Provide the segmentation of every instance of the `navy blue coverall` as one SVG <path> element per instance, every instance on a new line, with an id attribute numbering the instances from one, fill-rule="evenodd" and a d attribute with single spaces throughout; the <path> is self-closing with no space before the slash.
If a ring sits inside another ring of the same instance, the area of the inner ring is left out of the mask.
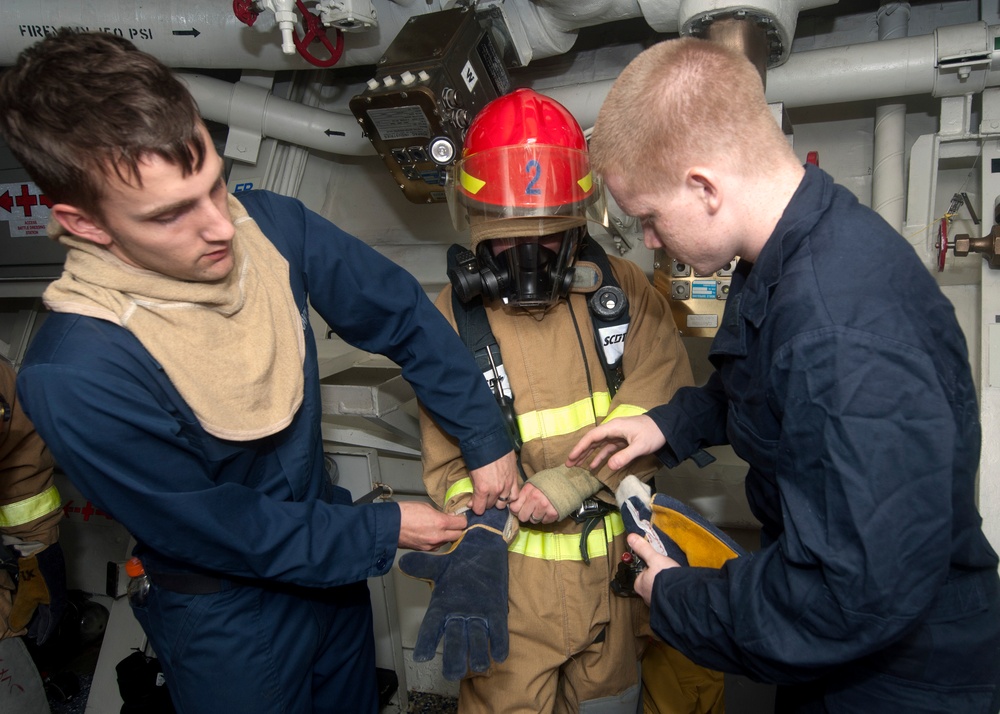
<path id="1" fill-rule="evenodd" d="M 322 410 L 315 339 L 309 324 L 307 302 L 351 345 L 389 356 L 444 428 L 458 440 L 471 468 L 487 464 L 511 450 L 498 407 L 464 345 L 409 273 L 292 199 L 257 191 L 237 195 L 265 234 L 288 261 L 292 291 L 300 311 L 306 341 L 304 402 L 288 428 L 256 441 L 225 441 L 207 433 L 154 359 L 129 331 L 108 321 L 72 314 L 50 314 L 32 343 L 18 377 L 18 389 L 27 410 L 59 464 L 84 495 L 123 524 L 139 543 L 135 550 L 154 583 L 146 606 L 133 608 L 163 666 L 175 707 L 181 712 L 374 712 L 377 708 L 373 627 L 366 578 L 387 574 L 393 564 L 400 527 L 399 509 L 393 504 L 352 506 L 349 491 L 331 484 L 324 468 L 321 422 Z M 209 594 L 186 594 L 157 583 L 157 575 L 198 588 L 207 581 Z"/>
<path id="2" fill-rule="evenodd" d="M 821 170 L 811 166 L 754 265 L 738 263 L 723 321 L 709 353 L 715 370 L 704 387 L 681 389 L 670 403 L 649 411 L 668 441 L 659 458 L 672 467 L 701 447 L 729 443 L 749 465 L 745 486 L 751 509 L 762 524 L 762 550 L 716 570 L 685 568 L 662 571 L 656 578 L 651 606 L 651 626 L 668 642 L 700 664 L 778 684 L 778 711 L 992 713 L 1000 709 L 1000 596 L 996 555 L 983 534 L 974 496 L 981 435 L 966 343 L 951 305 L 905 239 Z"/>

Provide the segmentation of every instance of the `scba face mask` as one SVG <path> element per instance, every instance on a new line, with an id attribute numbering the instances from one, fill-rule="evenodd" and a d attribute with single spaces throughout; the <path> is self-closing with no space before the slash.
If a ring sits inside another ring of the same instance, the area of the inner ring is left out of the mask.
<path id="1" fill-rule="evenodd" d="M 507 305 L 529 308 L 547 308 L 568 294 L 573 285 L 575 260 L 581 244 L 584 228 L 579 227 L 539 237 L 517 238 L 502 238 L 483 241 L 477 246 L 475 255 L 466 250 L 459 259 L 457 268 L 449 271 L 449 277 L 460 300 L 467 302 L 477 295 L 481 295 L 488 301 L 502 300 Z"/>

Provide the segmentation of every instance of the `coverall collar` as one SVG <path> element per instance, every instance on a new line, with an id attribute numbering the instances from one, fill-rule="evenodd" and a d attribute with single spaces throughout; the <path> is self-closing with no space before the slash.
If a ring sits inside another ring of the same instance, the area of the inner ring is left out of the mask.
<path id="1" fill-rule="evenodd" d="M 830 176 L 814 165 L 806 164 L 804 176 L 759 255 L 756 263 L 740 260 L 733 274 L 730 293 L 720 329 L 713 342 L 710 355 L 730 355 L 741 356 L 746 354 L 746 322 L 758 329 L 767 315 L 769 294 L 781 277 L 786 256 L 792 254 L 808 236 L 832 202 L 834 184 Z"/>

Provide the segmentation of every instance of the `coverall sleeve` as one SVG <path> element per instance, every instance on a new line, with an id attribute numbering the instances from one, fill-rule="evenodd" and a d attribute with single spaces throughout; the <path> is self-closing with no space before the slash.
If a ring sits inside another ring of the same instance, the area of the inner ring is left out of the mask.
<path id="1" fill-rule="evenodd" d="M 433 417 L 421 401 L 420 408 L 421 454 L 423 470 L 423 478 L 428 494 L 437 505 L 447 512 L 454 513 L 463 510 L 471 500 L 472 491 L 471 482 L 467 487 L 455 489 L 454 494 L 448 490 L 469 478 L 469 468 L 459 451 L 457 441 L 436 425 Z M 457 334 L 451 325 L 455 322 L 451 301 L 451 288 L 447 285 L 438 296 L 435 304 L 451 330 Z M 487 389 L 491 403 L 489 409 L 500 414 L 495 397 L 491 394 L 483 376 L 476 366 L 477 378 Z M 469 351 L 459 337 L 461 348 L 467 356 Z M 504 437 L 506 444 L 510 445 L 510 439 L 505 430 Z"/>
<path id="2" fill-rule="evenodd" d="M 298 220 L 304 238 L 297 267 L 302 270 L 311 304 L 341 338 L 356 347 L 387 356 L 402 368 L 402 374 L 439 425 L 457 440 L 470 468 L 480 468 L 512 450 L 493 398 L 461 340 L 427 296 L 419 282 L 403 268 L 296 201 L 289 201 L 280 216 L 271 216 L 277 226 Z M 273 206 L 269 203 L 262 208 L 272 212 Z"/>
<path id="3" fill-rule="evenodd" d="M 652 628 L 700 664 L 782 684 L 809 681 L 838 665 L 876 652 L 900 637 L 929 606 L 948 573 L 951 531 L 950 486 L 956 455 L 952 408 L 929 356 L 898 342 L 844 328 L 828 328 L 796 338 L 774 355 L 770 395 L 781 425 L 777 440 L 765 440 L 733 414 L 733 442 L 752 465 L 774 474 L 782 503 L 783 531 L 776 541 L 752 556 L 731 560 L 719 571 L 690 568 L 664 570 L 656 576 L 651 609 Z"/>
<path id="4" fill-rule="evenodd" d="M 391 565 L 399 528 L 399 509 L 383 503 L 352 507 L 349 502 L 328 503 L 318 499 L 284 500 L 254 486 L 270 477 L 253 471 L 273 463 L 274 459 L 250 457 L 240 444 L 197 436 L 205 433 L 191 424 L 138 369 L 132 369 L 134 356 L 113 348 L 106 351 L 105 362 L 82 369 L 74 366 L 45 364 L 21 368 L 18 385 L 39 432 L 55 435 L 47 440 L 57 460 L 87 497 L 114 517 L 143 545 L 163 557 L 194 567 L 230 576 L 274 580 L 326 588 L 384 574 Z M 265 452 L 272 445 L 266 440 L 258 444 Z"/>
<path id="5" fill-rule="evenodd" d="M 681 387 L 669 402 L 650 409 L 648 415 L 660 429 L 667 443 L 656 455 L 668 467 L 675 467 L 700 449 L 729 443 L 727 434 L 728 400 L 718 372 L 712 372 L 705 385 L 698 387 Z"/>

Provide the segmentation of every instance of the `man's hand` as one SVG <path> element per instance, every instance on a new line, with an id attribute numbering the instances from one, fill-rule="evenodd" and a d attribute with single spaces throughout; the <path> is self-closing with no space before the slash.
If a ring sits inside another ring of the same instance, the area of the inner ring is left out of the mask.
<path id="1" fill-rule="evenodd" d="M 463 515 L 449 515 L 440 511 L 428 504 L 416 501 L 401 501 L 397 504 L 400 509 L 400 531 L 397 545 L 401 548 L 424 551 L 430 551 L 460 538 L 467 527 L 467 518 Z"/>
<path id="2" fill-rule="evenodd" d="M 558 513 L 545 494 L 529 482 L 525 484 L 517 498 L 510 503 L 510 510 L 521 522 L 534 524 L 545 523 L 552 523 L 558 520 Z"/>
<path id="3" fill-rule="evenodd" d="M 659 428 L 651 418 L 645 415 L 614 418 L 591 430 L 571 449 L 566 462 L 567 467 L 580 465 L 590 451 L 597 450 L 587 467 L 592 471 L 596 470 L 607 460 L 609 468 L 616 470 L 622 469 L 635 459 L 655 452 L 665 446 L 666 440 Z"/>
<path id="4" fill-rule="evenodd" d="M 516 455 L 512 451 L 499 459 L 482 467 L 470 471 L 470 476 L 473 483 L 473 494 L 470 506 L 476 515 L 482 515 L 487 509 L 495 507 L 501 509 L 506 508 L 510 502 L 516 500 L 519 494 L 519 480 Z"/>
<path id="5" fill-rule="evenodd" d="M 647 567 L 637 575 L 633 586 L 636 593 L 649 605 L 650 603 L 653 585 L 657 573 L 665 569 L 680 567 L 679 563 L 669 557 L 659 554 L 647 540 L 638 534 L 632 533 L 627 536 L 627 542 L 637 556 L 645 562 Z"/>

